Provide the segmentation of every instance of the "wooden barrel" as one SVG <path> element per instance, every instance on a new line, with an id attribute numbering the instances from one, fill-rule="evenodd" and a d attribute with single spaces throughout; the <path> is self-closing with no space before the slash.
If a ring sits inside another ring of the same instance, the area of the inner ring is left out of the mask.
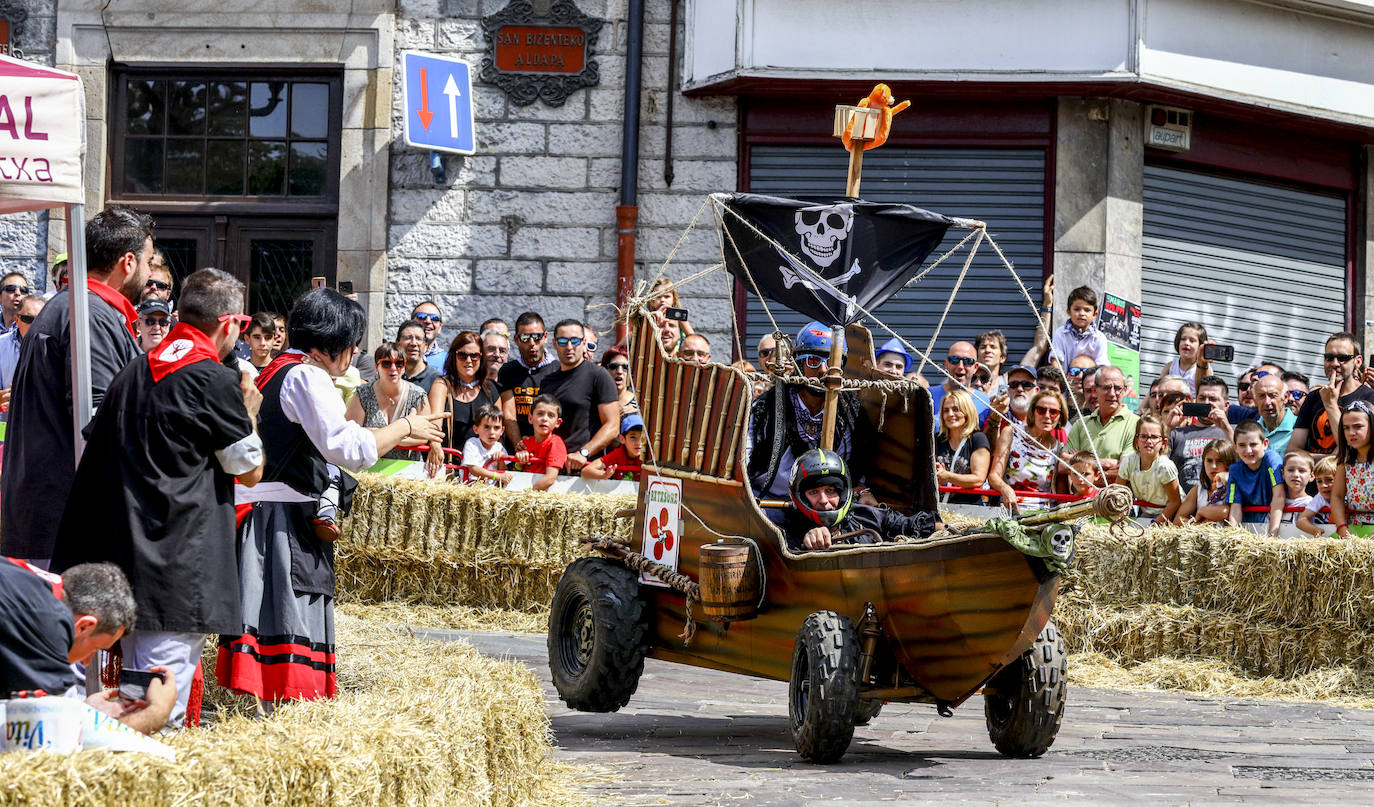
<path id="1" fill-rule="evenodd" d="M 702 545 L 700 552 L 699 580 L 702 607 L 707 617 L 723 622 L 752 619 L 756 617 L 759 596 L 757 571 L 751 568 L 749 544 L 742 542 L 721 542 Z"/>

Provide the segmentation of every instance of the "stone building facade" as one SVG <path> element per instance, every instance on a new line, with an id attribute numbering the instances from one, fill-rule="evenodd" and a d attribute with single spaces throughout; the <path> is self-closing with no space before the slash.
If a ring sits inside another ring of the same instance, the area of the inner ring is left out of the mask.
<path id="1" fill-rule="evenodd" d="M 337 174 L 336 211 L 324 204 L 310 214 L 328 220 L 324 240 L 333 265 L 310 270 L 353 285 L 369 313 L 369 345 L 389 336 L 418 301 L 435 298 L 446 315 L 446 339 L 492 315 L 511 320 L 526 309 L 540 312 L 550 323 L 566 317 L 584 318 L 605 334 L 613 323 L 627 22 L 626 0 L 583 0 L 580 11 L 604 20 L 594 51 L 600 83 L 572 93 L 562 105 L 515 105 L 496 86 L 473 81 L 477 150 L 473 156 L 444 155 L 445 181 L 436 184 L 427 151 L 404 145 L 400 53 L 411 51 L 457 56 L 476 69 L 486 48 L 480 20 L 508 5 L 504 0 L 364 0 L 344 6 L 320 0 L 281 1 L 264 14 L 261 4 L 229 2 L 187 9 L 158 0 L 134 0 L 106 8 L 100 2 L 25 0 L 24 53 L 81 74 L 87 94 L 87 209 L 96 210 L 112 201 L 150 210 L 164 231 L 191 246 L 176 257 L 235 270 L 252 285 L 257 270 L 230 245 L 235 232 L 293 214 L 290 197 L 263 208 L 221 196 L 128 195 L 131 179 L 120 185 L 123 89 L 142 64 L 162 66 L 159 79 L 227 82 L 243 71 L 283 66 L 332 74 L 342 96 L 328 124 Z M 666 274 L 679 279 L 720 260 L 706 194 L 735 189 L 737 104 L 731 98 L 675 98 L 673 183 L 664 180 L 669 34 L 668 0 L 653 0 L 645 14 L 637 277 L 656 278 L 670 252 L 676 257 Z M 0 218 L 0 263 L 40 277 L 46 260 L 63 249 L 64 223 L 58 213 Z M 721 273 L 684 291 L 693 322 L 725 357 L 731 352 L 731 291 Z M 698 227 L 678 245 L 678 240 L 699 213 Z"/>
<path id="2" fill-rule="evenodd" d="M 566 317 L 584 317 L 605 335 L 614 318 L 617 235 L 627 25 L 625 0 L 578 0 L 585 14 L 606 19 L 594 46 L 601 84 L 575 92 L 560 106 L 514 104 L 500 88 L 474 81 L 476 156 L 445 156 L 447 183 L 435 185 L 426 152 L 406 146 L 402 137 L 400 81 L 394 91 L 391 150 L 386 323 L 394 327 L 418 301 L 434 296 L 447 314 L 446 335 L 495 315 L 511 320 L 526 309 L 540 312 L 548 324 Z M 676 98 L 673 119 L 673 184 L 664 180 L 669 21 L 668 0 L 648 2 L 644 34 L 639 169 L 638 280 L 657 278 L 665 259 L 677 248 L 668 276 L 679 279 L 720 261 L 711 212 L 702 208 L 708 193 L 734 190 L 736 173 L 736 103 L 729 97 Z M 476 67 L 486 50 L 480 19 L 506 6 L 505 0 L 399 0 L 396 48 L 457 56 Z M 732 330 L 731 288 L 721 272 L 682 290 L 694 326 L 709 337 L 716 356 L 729 356 Z M 697 225 L 679 246 L 678 241 L 695 217 Z"/>

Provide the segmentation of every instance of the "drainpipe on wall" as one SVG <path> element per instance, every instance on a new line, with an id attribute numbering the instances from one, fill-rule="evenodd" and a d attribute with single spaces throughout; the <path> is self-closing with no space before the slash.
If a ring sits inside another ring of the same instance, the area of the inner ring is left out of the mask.
<path id="1" fill-rule="evenodd" d="M 622 158 L 621 191 L 620 205 L 616 207 L 617 230 L 617 268 L 616 307 L 623 313 L 633 293 L 635 270 L 637 211 L 637 176 L 638 170 L 644 0 L 629 0 L 628 7 Z M 623 320 L 617 324 L 617 342 L 623 342 L 628 334 L 628 322 Z"/>

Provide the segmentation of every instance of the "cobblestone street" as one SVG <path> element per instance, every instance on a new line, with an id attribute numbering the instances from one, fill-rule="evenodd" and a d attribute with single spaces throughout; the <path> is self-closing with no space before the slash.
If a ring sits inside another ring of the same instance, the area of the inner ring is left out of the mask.
<path id="1" fill-rule="evenodd" d="M 858 728 L 848 754 L 835 766 L 802 763 L 795 753 L 787 729 L 786 684 L 649 660 L 638 691 L 627 708 L 611 715 L 570 712 L 559 702 L 550 682 L 542 635 L 419 631 L 433 639 L 465 638 L 486 652 L 527 662 L 546 688 L 560 760 L 605 768 L 617 781 L 595 784 L 608 803 L 639 805 L 859 805 L 919 800 L 922 804 L 1017 805 L 1057 803 L 1116 804 L 1359 804 L 1374 801 L 1374 712 L 1314 704 L 1222 700 L 1170 694 L 1071 688 L 1064 725 L 1052 750 L 1039 760 L 1006 760 L 993 750 L 985 732 L 981 700 L 976 697 L 945 719 L 924 705 L 889 704 L 870 726 Z"/>

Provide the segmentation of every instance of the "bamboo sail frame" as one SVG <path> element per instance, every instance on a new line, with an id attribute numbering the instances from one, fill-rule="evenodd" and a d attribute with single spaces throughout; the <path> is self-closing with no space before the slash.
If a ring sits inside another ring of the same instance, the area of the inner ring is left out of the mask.
<path id="1" fill-rule="evenodd" d="M 640 312 L 638 326 L 633 329 L 632 363 L 635 391 L 646 419 L 649 456 L 657 468 L 667 474 L 688 479 L 738 485 L 743 483 L 737 454 L 740 449 L 740 426 L 747 418 L 749 381 L 740 371 L 718 364 L 697 365 L 668 356 L 657 339 L 656 329 L 648 316 Z"/>

